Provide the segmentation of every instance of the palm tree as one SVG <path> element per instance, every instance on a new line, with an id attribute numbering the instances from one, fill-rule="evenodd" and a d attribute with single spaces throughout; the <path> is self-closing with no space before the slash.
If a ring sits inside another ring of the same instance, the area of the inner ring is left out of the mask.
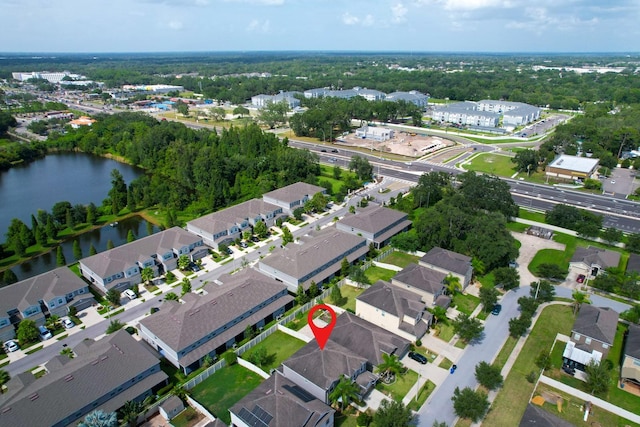
<path id="1" fill-rule="evenodd" d="M 124 423 L 131 427 L 136 427 L 137 423 L 138 416 L 143 409 L 143 405 L 141 402 L 133 401 L 127 401 L 120 410 L 120 414 Z"/>
<path id="2" fill-rule="evenodd" d="M 340 399 L 340 411 L 344 410 L 348 403 L 349 402 L 358 398 L 359 398 L 359 386 L 353 382 L 346 376 L 342 376 L 338 383 L 329 395 L 329 399 L 332 404 L 338 402 Z"/>
<path id="3" fill-rule="evenodd" d="M 48 317 L 46 321 L 46 324 L 49 329 L 55 330 L 57 327 L 60 320 L 60 317 L 57 315 L 52 315 Z"/>
<path id="4" fill-rule="evenodd" d="M 585 303 L 588 304 L 590 303 L 589 296 L 586 294 L 577 290 L 576 290 L 572 293 L 573 303 L 573 308 L 574 306 L 573 315 L 574 313 L 574 316 L 581 306 L 581 305 Z"/>
<path id="5" fill-rule="evenodd" d="M 149 285 L 154 276 L 153 269 L 150 267 L 146 267 L 142 269 L 141 273 L 141 277 L 143 281 L 144 281 L 146 285 Z"/>
<path id="6" fill-rule="evenodd" d="M 4 384 L 5 384 L 11 379 L 10 375 L 7 371 L 3 370 L 0 370 L 0 393 L 4 393 Z"/>
<path id="7" fill-rule="evenodd" d="M 445 324 L 446 322 L 447 317 L 446 316 L 447 310 L 445 307 L 439 306 L 436 305 L 430 309 L 431 313 L 432 314 L 436 324 L 440 321 L 444 321 Z"/>
<path id="8" fill-rule="evenodd" d="M 462 289 L 461 285 L 460 280 L 457 276 L 453 276 L 452 274 L 448 274 L 444 279 L 444 285 L 449 295 L 453 295 Z"/>
<path id="9" fill-rule="evenodd" d="M 404 370 L 403 366 L 396 355 L 391 355 L 384 353 L 382 353 L 383 362 L 376 367 L 376 371 L 383 374 L 383 377 L 390 378 L 393 376 L 401 374 Z"/>

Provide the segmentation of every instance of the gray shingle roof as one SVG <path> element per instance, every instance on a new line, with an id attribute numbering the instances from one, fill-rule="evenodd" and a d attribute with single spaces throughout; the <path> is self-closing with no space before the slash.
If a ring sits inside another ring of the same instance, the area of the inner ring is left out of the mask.
<path id="1" fill-rule="evenodd" d="M 260 215 L 264 215 L 280 208 L 278 206 L 265 202 L 260 199 L 253 199 L 195 219 L 188 223 L 210 233 L 215 234 L 222 231 L 227 230 L 232 226 L 238 224 L 251 218 L 255 218 Z"/>
<path id="2" fill-rule="evenodd" d="M 615 337 L 616 330 L 618 319 L 618 313 L 609 308 L 603 307 L 597 307 L 587 304 L 582 305 L 573 326 L 573 331 L 590 338 L 612 345 Z"/>
<path id="3" fill-rule="evenodd" d="M 395 286 L 383 281 L 379 281 L 371 286 L 362 293 L 356 299 L 366 303 L 380 310 L 395 316 L 402 320 L 405 315 L 415 319 L 419 313 L 425 310 L 426 306 L 422 301 L 420 295 L 405 289 Z"/>
<path id="4" fill-rule="evenodd" d="M 444 286 L 443 281 L 447 275 L 444 273 L 416 264 L 410 264 L 392 278 L 392 283 L 399 282 L 403 283 L 432 294 L 436 294 L 442 290 Z"/>
<path id="5" fill-rule="evenodd" d="M 137 383 L 129 389 L 117 394 L 104 404 L 93 409 L 113 410 L 123 405 L 127 399 L 133 398 L 167 379 L 167 375 L 159 370 L 159 361 L 144 344 L 139 343 L 125 331 L 119 331 L 98 341 L 88 341 L 74 349 L 77 353 L 77 357 L 55 367 L 50 366 L 49 374 L 20 388 L 19 381 L 8 383 L 8 393 L 0 395 L 0 425 L 9 426 L 51 426 L 122 386 L 128 387 L 132 380 L 158 364 L 158 371 Z M 87 410 L 78 419 L 85 415 Z"/>
<path id="6" fill-rule="evenodd" d="M 53 270 L 18 282 L 9 286 L 0 288 L 0 316 L 5 315 L 9 311 L 17 308 L 22 309 L 33 305 L 37 305 L 41 300 L 47 301 L 56 296 L 63 296 L 88 286 L 86 282 L 81 279 L 66 267 L 61 267 Z"/>
<path id="7" fill-rule="evenodd" d="M 406 213 L 380 206 L 372 206 L 360 210 L 355 214 L 349 214 L 337 222 L 367 233 L 377 233 L 389 226 L 399 221 L 405 220 L 398 225 L 399 230 L 403 229 L 411 224 Z"/>
<path id="8" fill-rule="evenodd" d="M 629 326 L 629 330 L 624 350 L 624 354 L 634 358 L 640 361 L 640 326 L 632 324 Z"/>
<path id="9" fill-rule="evenodd" d="M 328 340 L 323 350 L 319 349 L 318 344 L 314 339 L 304 346 L 283 363 L 283 364 L 318 386 L 326 390 L 343 375 L 351 377 L 367 362 L 366 358 L 360 356 L 348 349 L 331 340 Z"/>
<path id="10" fill-rule="evenodd" d="M 575 425 L 558 417 L 551 413 L 530 403 L 529 402 L 518 427 L 575 427 Z"/>
<path id="11" fill-rule="evenodd" d="M 403 338 L 348 312 L 345 312 L 338 317 L 330 338 L 330 340 L 335 342 L 354 353 L 363 357 L 374 367 L 382 362 L 382 353 L 389 354 L 395 354 L 401 357 L 410 345 L 410 341 Z"/>
<path id="12" fill-rule="evenodd" d="M 311 197 L 319 192 L 324 192 L 325 188 L 302 182 L 298 182 L 293 184 L 292 184 L 270 192 L 264 194 L 263 197 L 267 197 L 288 203 L 301 199 L 305 196 Z"/>
<path id="13" fill-rule="evenodd" d="M 472 259 L 468 256 L 438 247 L 434 247 L 421 258 L 420 261 L 426 264 L 430 264 L 454 273 L 465 275 L 470 267 Z"/>
<path id="14" fill-rule="evenodd" d="M 361 237 L 337 230 L 333 227 L 328 227 L 320 231 L 301 238 L 299 244 L 291 243 L 262 260 L 261 263 L 276 270 L 300 280 L 334 260 L 334 262 L 312 277 L 304 281 L 309 283 L 317 277 L 321 277 L 324 271 L 335 271 L 334 265 L 339 266 L 346 253 L 361 244 L 362 247 L 346 256 L 349 263 L 365 254 L 368 250 L 365 239 Z"/>
<path id="15" fill-rule="evenodd" d="M 230 322 L 285 290 L 286 286 L 251 269 L 246 269 L 221 286 L 214 284 L 205 285 L 208 294 L 201 296 L 191 293 L 183 295 L 184 304 L 174 301 L 165 301 L 159 311 L 141 320 L 140 324 L 150 331 L 168 346 L 175 350 L 181 350 L 202 339 L 220 327 Z M 208 345 L 215 345 L 211 350 L 218 347 L 214 344 L 222 345 L 237 334 L 233 328 L 228 329 L 208 342 Z M 279 298 L 273 303 L 266 306 L 270 308 L 273 304 L 283 306 L 293 298 L 287 295 Z M 240 334 L 244 329 L 251 318 L 246 318 L 237 324 Z M 188 359 L 186 355 L 184 361 L 191 360 L 191 353 Z"/>
<path id="16" fill-rule="evenodd" d="M 332 415 L 335 411 L 326 404 L 315 398 L 299 386 L 287 379 L 276 370 L 272 375 L 231 408 L 230 411 L 250 425 L 256 425 L 254 416 L 268 421 L 263 426 L 282 427 L 310 427 L 324 424 Z"/>
<path id="17" fill-rule="evenodd" d="M 589 266 L 596 264 L 604 268 L 613 267 L 617 267 L 621 256 L 619 252 L 611 251 L 590 246 L 586 248 L 582 247 L 577 247 L 571 260 L 571 262 L 583 262 Z"/>
<path id="18" fill-rule="evenodd" d="M 640 256 L 639 254 L 631 253 L 628 260 L 626 270 L 627 273 L 635 272 L 640 273 Z"/>
<path id="19" fill-rule="evenodd" d="M 165 253 L 181 247 L 194 244 L 203 239 L 178 227 L 174 227 L 167 230 L 136 240 L 125 245 L 114 248 L 80 260 L 89 269 L 101 277 L 108 277 L 116 273 L 121 272 L 130 267 L 138 260 L 144 260 L 149 259 L 152 255 Z"/>

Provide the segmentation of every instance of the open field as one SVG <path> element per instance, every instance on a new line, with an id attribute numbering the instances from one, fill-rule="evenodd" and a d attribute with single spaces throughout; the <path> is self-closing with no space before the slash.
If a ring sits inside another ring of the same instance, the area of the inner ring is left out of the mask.
<path id="1" fill-rule="evenodd" d="M 514 166 L 515 166 L 510 157 L 503 155 L 488 153 L 482 153 L 473 158 L 470 162 L 463 165 L 466 170 L 470 170 L 492 174 L 504 177 L 510 177 L 515 173 Z"/>

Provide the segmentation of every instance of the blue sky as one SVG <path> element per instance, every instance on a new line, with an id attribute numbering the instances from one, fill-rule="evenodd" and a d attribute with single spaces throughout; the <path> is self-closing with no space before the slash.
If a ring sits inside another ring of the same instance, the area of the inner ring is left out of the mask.
<path id="1" fill-rule="evenodd" d="M 278 50 L 446 51 L 507 52 L 640 52 L 640 0 L 315 0 L 0 0 L 0 13 L 3 18 L 3 36 L 0 40 L 0 52 L 120 52 Z"/>

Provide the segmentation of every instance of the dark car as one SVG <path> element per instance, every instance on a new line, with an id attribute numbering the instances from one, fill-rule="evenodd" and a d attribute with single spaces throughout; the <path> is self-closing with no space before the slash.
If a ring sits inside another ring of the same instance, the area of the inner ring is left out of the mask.
<path id="1" fill-rule="evenodd" d="M 410 358 L 422 364 L 427 364 L 427 358 L 423 355 L 419 353 L 411 351 L 408 355 L 409 357 Z"/>
<path id="2" fill-rule="evenodd" d="M 198 272 L 202 269 L 195 263 L 190 263 L 189 268 L 190 268 L 192 272 Z"/>
<path id="3" fill-rule="evenodd" d="M 256 243 L 260 241 L 260 239 L 256 236 L 252 236 L 251 239 L 252 242 Z"/>
<path id="4" fill-rule="evenodd" d="M 457 367 L 457 365 L 455 364 L 453 364 L 450 369 L 450 373 L 452 374 L 456 371 Z"/>
<path id="5" fill-rule="evenodd" d="M 321 149 L 321 152 L 327 152 L 327 150 L 325 149 Z"/>
<path id="6" fill-rule="evenodd" d="M 491 314 L 495 315 L 499 315 L 501 311 L 502 307 L 501 304 L 495 304 L 491 312 Z"/>
<path id="7" fill-rule="evenodd" d="M 337 153 L 340 152 L 336 149 L 332 149 L 331 152 L 333 153 Z"/>
<path id="8" fill-rule="evenodd" d="M 577 283 L 583 283 L 585 281 L 586 277 L 584 274 L 579 274 L 581 275 L 578 275 L 577 279 Z"/>
<path id="9" fill-rule="evenodd" d="M 227 247 L 226 252 L 228 255 L 233 255 L 233 250 L 229 248 L 228 249 Z"/>
<path id="10" fill-rule="evenodd" d="M 248 248 L 248 244 L 246 242 L 242 241 L 241 243 L 240 241 L 240 246 L 243 248 Z"/>

